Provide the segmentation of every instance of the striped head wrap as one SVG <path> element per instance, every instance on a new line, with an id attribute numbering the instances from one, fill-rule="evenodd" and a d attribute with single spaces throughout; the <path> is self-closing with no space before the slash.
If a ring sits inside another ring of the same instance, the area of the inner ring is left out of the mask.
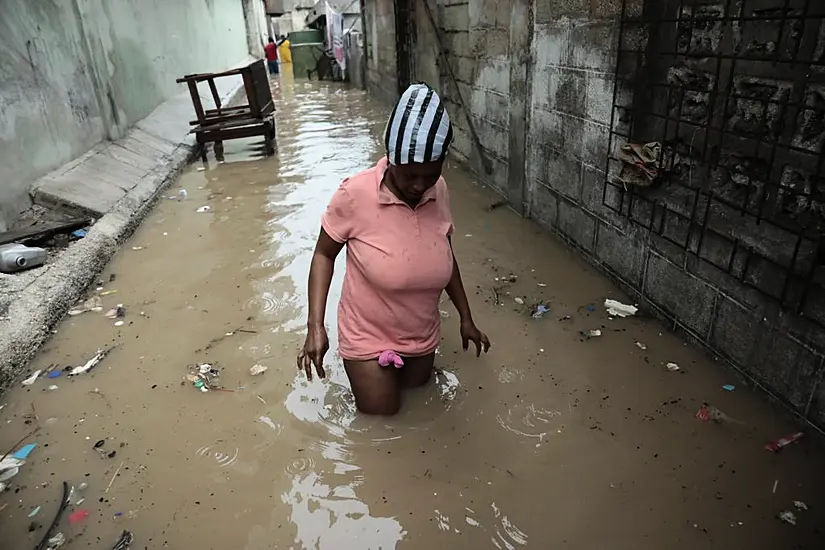
<path id="1" fill-rule="evenodd" d="M 385 130 L 385 147 L 389 162 L 394 165 L 429 162 L 444 159 L 453 137 L 452 126 L 449 117 L 439 96 L 431 87 L 425 84 L 412 84 L 401 96 L 391 114 Z"/>

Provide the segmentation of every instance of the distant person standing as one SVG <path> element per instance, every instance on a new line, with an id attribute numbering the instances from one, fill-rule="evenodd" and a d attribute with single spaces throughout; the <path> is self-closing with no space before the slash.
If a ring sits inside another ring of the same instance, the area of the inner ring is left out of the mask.
<path id="1" fill-rule="evenodd" d="M 270 36 L 267 43 L 264 48 L 268 68 L 270 74 L 279 74 L 279 70 L 277 46 L 273 37 Z"/>

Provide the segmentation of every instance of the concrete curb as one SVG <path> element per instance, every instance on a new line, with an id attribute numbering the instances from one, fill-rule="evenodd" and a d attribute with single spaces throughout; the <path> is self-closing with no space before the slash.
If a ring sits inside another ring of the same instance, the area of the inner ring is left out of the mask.
<path id="1" fill-rule="evenodd" d="M 41 345 L 52 335 L 53 329 L 71 307 L 75 305 L 89 285 L 93 283 L 115 254 L 120 246 L 146 217 L 162 193 L 175 179 L 187 164 L 193 160 L 196 150 L 190 135 L 186 137 L 162 163 L 143 178 L 104 215 L 94 225 L 85 238 L 74 243 L 45 268 L 10 304 L 4 320 L 0 320 L 0 393 L 5 392 L 24 370 Z M 225 102 L 232 101 L 243 87 L 241 83 L 226 95 Z"/>

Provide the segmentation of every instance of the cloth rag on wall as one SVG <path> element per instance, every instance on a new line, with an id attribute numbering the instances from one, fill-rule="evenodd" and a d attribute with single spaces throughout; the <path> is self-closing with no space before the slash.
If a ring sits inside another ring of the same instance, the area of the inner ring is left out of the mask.
<path id="1" fill-rule="evenodd" d="M 621 147 L 618 159 L 624 164 L 618 178 L 624 183 L 645 187 L 650 186 L 659 174 L 659 167 L 662 151 L 661 142 L 651 142 L 645 144 L 629 143 Z"/>
<path id="2" fill-rule="evenodd" d="M 449 116 L 438 94 L 427 84 L 412 84 L 401 96 L 390 115 L 385 131 L 385 146 L 389 162 L 394 165 L 429 162 L 443 159 L 454 136 Z"/>

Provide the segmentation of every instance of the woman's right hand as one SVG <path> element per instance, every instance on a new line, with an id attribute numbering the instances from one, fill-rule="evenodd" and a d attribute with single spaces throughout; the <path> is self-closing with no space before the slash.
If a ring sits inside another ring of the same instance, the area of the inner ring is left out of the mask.
<path id="1" fill-rule="evenodd" d="M 321 325 L 309 328 L 304 345 L 297 358 L 297 365 L 299 370 L 304 370 L 308 380 L 312 380 L 312 369 L 313 363 L 317 373 L 320 378 L 325 378 L 326 375 L 323 366 L 323 360 L 325 355 L 329 348 L 329 342 L 325 326 Z"/>

